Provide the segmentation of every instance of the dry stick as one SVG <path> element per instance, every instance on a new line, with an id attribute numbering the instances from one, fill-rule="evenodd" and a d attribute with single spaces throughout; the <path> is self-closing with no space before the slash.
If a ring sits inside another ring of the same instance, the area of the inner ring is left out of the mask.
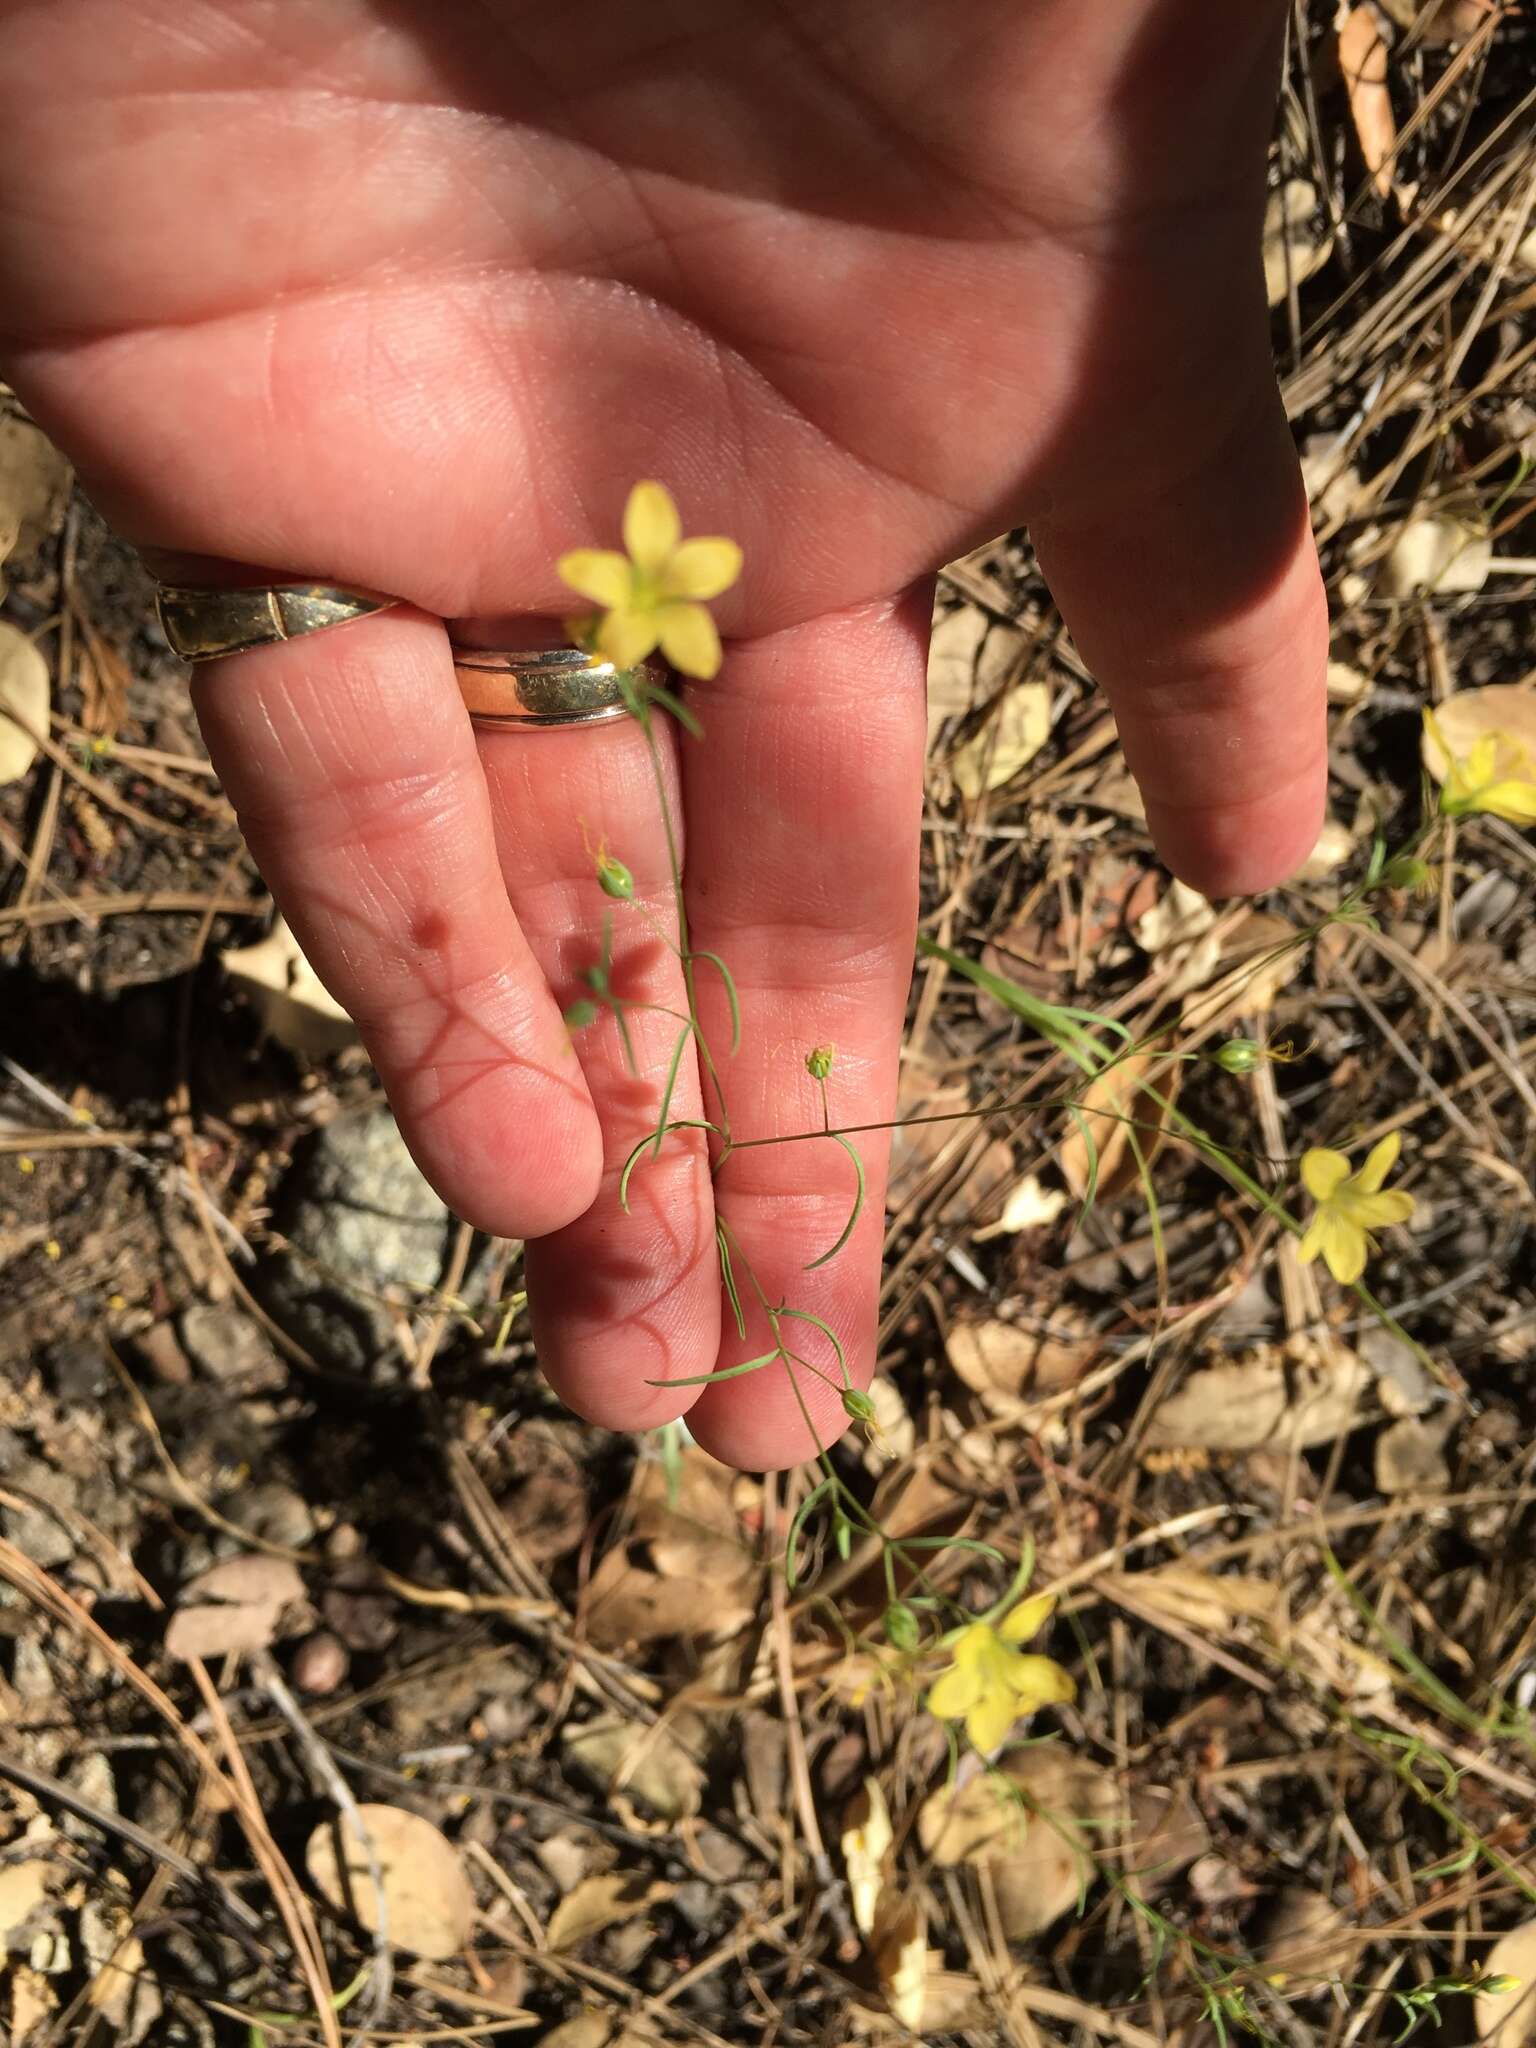
<path id="1" fill-rule="evenodd" d="M 33 904 L 25 908 L 0 908 L 0 927 L 12 924 L 32 926 L 74 921 L 89 923 L 108 916 L 150 914 L 191 914 L 210 909 L 219 914 L 264 916 L 269 908 L 268 900 L 245 897 L 222 898 L 199 891 L 147 891 L 125 893 L 71 896 L 52 904 Z"/>
<path id="2" fill-rule="evenodd" d="M 254 1253 L 242 1234 L 223 1216 L 193 1177 L 174 1164 L 158 1162 L 111 1133 L 103 1133 L 103 1141 L 127 1160 L 156 1178 L 165 1178 L 188 1198 L 209 1227 L 222 1232 L 247 1261 L 254 1262 Z M 85 1123 L 88 1128 L 100 1131 L 93 1118 L 74 1108 L 45 1083 L 35 1077 L 4 1053 L 0 1053 L 0 1065 L 30 1097 L 71 1125 Z"/>
<path id="3" fill-rule="evenodd" d="M 839 1938 L 839 1954 L 850 1962 L 861 1949 L 843 1892 L 827 1853 L 817 1817 L 792 1665 L 790 1624 L 784 1573 L 771 1563 L 769 1574 L 775 1665 L 781 1710 L 786 1728 L 791 1781 L 798 1816 L 822 1901 L 829 1907 Z M 764 1523 L 776 1542 L 780 1524 L 780 1489 L 778 1473 L 768 1473 L 764 1483 Z"/>
<path id="4" fill-rule="evenodd" d="M 293 1733 L 320 1780 L 362 1847 L 373 1892 L 375 1924 L 372 1930 L 372 1961 L 367 2001 L 358 2021 L 360 2031 L 366 2031 L 383 2013 L 392 1991 L 393 1961 L 389 1932 L 388 1900 L 375 1844 L 362 1818 L 358 1803 L 323 1741 L 313 1730 L 287 1687 L 270 1652 L 261 1649 L 251 1657 L 251 1670 Z"/>
<path id="5" fill-rule="evenodd" d="M 212 1871 L 203 1869 L 132 1822 L 86 1799 L 78 1790 L 41 1771 L 35 1770 L 0 1752 L 0 1777 L 9 1780 L 43 1803 L 57 1805 L 93 1827 L 129 1843 L 154 1862 L 161 1865 L 195 1889 L 210 1887 L 217 1891 L 232 1919 L 253 1936 L 260 1937 L 264 1931 L 259 1917 Z"/>
<path id="6" fill-rule="evenodd" d="M 230 1776 L 222 1782 L 240 1818 L 249 1845 L 287 1929 L 316 2009 L 316 2018 L 327 2048 L 343 2048 L 325 1953 L 313 1912 L 270 1834 L 256 1789 L 221 1697 L 201 1659 L 189 1658 L 186 1664 L 202 1697 L 227 1759 Z"/>
<path id="7" fill-rule="evenodd" d="M 232 1773 L 228 1777 L 208 1746 L 182 1716 L 167 1694 L 48 1573 L 33 1564 L 16 1546 L 0 1536 L 0 1575 L 52 1616 L 87 1640 L 173 1730 L 177 1737 L 214 1784 L 223 1800 L 235 1810 L 254 1856 L 268 1883 L 313 1997 L 328 2048 L 341 2048 L 322 1951 L 304 1896 L 291 1889 L 292 1879 L 266 1830 L 259 1804 L 231 1730 L 226 1738 Z M 230 1728 L 222 1704 L 202 1663 L 192 1659 L 188 1665 L 203 1694 L 215 1723 Z M 312 1954 L 306 1935 L 305 1919 L 316 1944 Z"/>

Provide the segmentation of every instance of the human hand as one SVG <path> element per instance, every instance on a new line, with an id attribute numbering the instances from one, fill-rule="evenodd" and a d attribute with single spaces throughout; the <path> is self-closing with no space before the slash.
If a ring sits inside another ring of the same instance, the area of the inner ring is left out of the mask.
<path id="1" fill-rule="evenodd" d="M 667 859 L 639 733 L 629 723 L 529 735 L 471 731 L 441 621 L 506 646 L 572 607 L 553 566 L 567 547 L 612 544 L 629 483 L 653 475 L 672 486 L 689 530 L 738 538 L 747 570 L 718 611 L 730 644 L 719 680 L 692 692 L 707 740 L 668 746 L 695 944 L 731 961 L 750 1021 L 729 1077 L 736 1128 L 766 1136 L 817 1120 L 804 1052 L 836 1043 L 835 1114 L 850 1126 L 889 1118 L 913 947 L 930 572 L 944 559 L 1024 519 L 1081 652 L 1108 691 L 1164 858 L 1208 894 L 1250 891 L 1282 879 L 1309 851 L 1322 813 L 1325 610 L 1294 456 L 1274 388 L 1257 244 L 1282 8 L 1211 0 L 895 0 L 597 0 L 577 9 L 339 0 L 0 0 L 0 361 L 118 527 L 146 548 L 393 592 L 413 606 L 209 666 L 193 683 L 201 725 L 262 870 L 315 967 L 358 1021 L 417 1160 L 461 1216 L 524 1237 L 540 1360 L 570 1406 L 613 1427 L 643 1428 L 684 1411 L 705 1446 L 748 1467 L 792 1462 L 811 1447 L 782 1376 L 658 1388 L 750 1355 L 721 1318 L 708 1161 L 681 1137 L 634 1178 L 630 1217 L 617 1209 L 617 1168 L 653 1120 L 673 1027 L 638 1019 L 636 1077 L 607 1026 L 571 1044 L 560 1015 L 596 951 L 603 908 L 588 848 L 601 835 L 665 916 Z M 818 1145 L 735 1154 L 719 1192 L 765 1286 L 832 1322 L 861 1381 L 871 1372 L 885 1145 L 863 1140 L 870 1199 L 843 1255 L 807 1274 L 846 1216 L 846 1176 Z M 676 962 L 627 924 L 618 967 L 650 1001 L 681 1008 Z M 829 1389 L 806 1385 L 824 1439 L 844 1425 Z M 700 987 L 718 1042 L 724 996 Z M 674 1113 L 698 1114 L 692 1073 Z"/>

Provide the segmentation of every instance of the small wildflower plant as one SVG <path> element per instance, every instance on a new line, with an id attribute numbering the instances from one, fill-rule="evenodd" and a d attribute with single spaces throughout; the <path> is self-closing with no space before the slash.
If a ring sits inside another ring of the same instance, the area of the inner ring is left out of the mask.
<path id="1" fill-rule="evenodd" d="M 1137 1100 L 1155 1105 L 1164 1135 L 1178 1140 L 1297 1239 L 1303 1260 L 1322 1259 L 1338 1284 L 1355 1289 L 1369 1309 L 1433 1369 L 1433 1363 L 1361 1284 L 1380 1229 L 1412 1221 L 1413 1197 L 1386 1184 L 1400 1152 L 1396 1133 L 1377 1143 L 1357 1169 L 1344 1152 L 1314 1145 L 1300 1157 L 1299 1180 L 1313 1207 L 1301 1219 L 1233 1153 L 1180 1112 L 1171 1097 L 1175 1067 L 1198 1058 L 1241 1082 L 1263 1068 L 1301 1058 L 1290 1042 L 1232 1036 L 1207 1053 L 1168 1046 L 1164 1030 L 1138 1041 L 1117 1019 L 1053 1002 L 923 936 L 917 945 L 1000 1002 L 1077 1072 L 1064 1093 L 1000 1106 L 1059 1116 L 1061 1135 L 1076 1131 L 1090 1160 L 1084 1211 L 1093 1205 L 1098 1169 L 1097 1146 L 1077 1099 L 1121 1062 L 1138 1058 Z M 823 1519 L 838 1557 L 849 1559 L 856 1537 L 876 1544 L 889 1595 L 875 1663 L 941 1721 L 963 1727 L 974 1748 L 990 1753 L 1030 1714 L 1073 1699 L 1073 1679 L 1053 1658 L 1024 1650 L 1053 1611 L 1049 1592 L 1022 1599 L 1029 1561 L 1002 1603 L 971 1613 L 934 1582 L 935 1555 L 968 1550 L 995 1571 L 1008 1569 L 1000 1552 L 961 1538 L 890 1537 L 834 1462 L 826 1445 L 818 1445 L 819 1478 L 801 1501 L 787 1534 L 785 1570 L 792 1588 L 803 1581 L 811 1527 Z M 625 1206 L 631 1177 L 679 1130 L 709 1133 L 716 1175 L 739 1144 L 792 1141 L 743 1139 L 732 1128 L 724 1073 L 743 1029 L 729 964 L 690 945 L 676 838 L 655 738 L 655 717 L 671 715 L 696 739 L 703 736 L 688 703 L 658 683 L 625 679 L 626 704 L 647 739 L 672 863 L 673 927 L 667 931 L 635 896 L 631 871 L 600 842 L 594 856 L 594 880 L 610 903 L 599 958 L 585 974 L 586 992 L 566 1013 L 573 1032 L 611 1018 L 633 1065 L 628 1017 L 636 1005 L 616 992 L 611 976 L 613 914 L 639 916 L 651 923 L 681 964 L 687 995 L 653 1127 L 633 1148 L 619 1180 Z M 629 668 L 657 647 L 682 674 L 707 680 L 721 667 L 721 643 L 706 603 L 736 583 L 743 565 L 740 547 L 724 537 L 685 539 L 678 509 L 664 484 L 643 480 L 631 489 L 623 517 L 624 551 L 582 548 L 560 557 L 559 574 L 600 610 L 568 622 L 577 645 Z M 1434 874 L 1435 841 L 1449 820 L 1481 812 L 1517 822 L 1536 822 L 1536 765 L 1518 742 L 1497 734 L 1457 761 L 1429 713 L 1425 727 L 1448 763 L 1444 783 L 1419 832 L 1395 850 L 1378 835 L 1364 879 L 1323 922 L 1373 924 L 1372 899 L 1379 891 L 1421 889 Z M 739 1336 L 746 1338 L 749 1311 L 766 1326 L 768 1346 L 750 1360 L 680 1385 L 782 1369 L 799 1398 L 802 1374 L 820 1378 L 838 1391 L 844 1413 L 878 1451 L 884 1443 L 874 1400 L 853 1382 L 841 1342 L 824 1319 L 787 1301 L 768 1299 L 723 1209 L 717 1212 L 717 1249 L 724 1293 Z M 801 1055 L 821 1109 L 819 1127 L 791 1135 L 836 1145 L 853 1175 L 849 1220 L 812 1266 L 835 1260 L 849 1239 L 865 1202 L 865 1170 L 851 1135 L 834 1122 L 835 1048 L 819 1042 Z M 695 1000 L 695 976 L 717 974 L 728 996 L 732 1035 L 728 1050 L 710 1045 Z M 709 1115 L 692 1121 L 672 1118 L 672 1103 L 682 1058 L 692 1044 L 709 1085 Z M 1093 1121 L 1124 1124 L 1160 1245 L 1156 1206 L 1137 1117 L 1094 1107 Z M 1321 923 L 1247 965 L 1251 976 L 1316 936 Z"/>
<path id="2" fill-rule="evenodd" d="M 1006 1795 L 1011 1782 L 990 1760 L 1044 1710 L 1072 1705 L 1077 1687 L 1069 1670 L 1033 1646 L 1057 1607 L 1050 1588 L 1031 1593 L 1032 1545 L 992 1606 L 955 1581 L 956 1564 L 995 1588 L 1009 1563 L 995 1547 L 961 1535 L 920 1537 L 889 1532 L 818 1439 L 815 1474 L 786 1530 L 783 1569 L 790 1592 L 806 1592 L 859 1669 L 858 1700 L 876 1685 L 945 1723 L 955 1758 L 959 1733 Z M 1073 1072 L 1069 1086 L 1050 1097 L 1030 1091 L 985 1113 L 1056 1117 L 1060 1142 L 1075 1133 L 1089 1159 L 1083 1212 L 1093 1206 L 1100 1165 L 1093 1129 L 1122 1125 L 1146 1195 L 1162 1286 L 1167 1287 L 1158 1210 L 1142 1139 L 1175 1139 L 1296 1241 L 1301 1260 L 1321 1262 L 1433 1374 L 1437 1365 L 1363 1285 L 1380 1230 L 1413 1222 L 1413 1196 L 1388 1184 L 1402 1149 L 1395 1131 L 1374 1145 L 1359 1165 L 1332 1146 L 1308 1146 L 1292 1171 L 1312 1206 L 1304 1218 L 1287 1206 L 1284 1181 L 1272 1184 L 1183 1113 L 1172 1099 L 1180 1065 L 1198 1060 L 1238 1083 L 1303 1057 L 1289 1041 L 1230 1036 L 1208 1051 L 1170 1045 L 1166 1026 L 1138 1039 L 1115 1018 L 1053 1002 L 923 935 L 917 949 L 989 994 Z M 613 917 L 642 917 L 680 961 L 687 997 L 661 1091 L 654 1127 L 636 1144 L 622 1170 L 619 1193 L 627 1208 L 629 1181 L 677 1130 L 707 1131 L 716 1175 L 739 1145 L 822 1139 L 837 1147 L 853 1177 L 849 1221 L 812 1265 L 832 1262 L 846 1245 L 865 1202 L 865 1173 L 853 1136 L 834 1121 L 836 1049 L 826 1042 L 801 1054 L 820 1112 L 819 1125 L 778 1140 L 742 1138 L 733 1130 L 724 1078 L 744 1025 L 728 962 L 691 946 L 675 832 L 655 736 L 656 717 L 670 715 L 696 740 L 703 736 L 687 701 L 650 679 L 624 679 L 625 702 L 647 741 L 671 862 L 672 928 L 636 897 L 631 870 L 600 841 L 592 859 L 595 884 L 607 901 L 600 953 L 566 1019 L 573 1033 L 610 1019 L 633 1066 L 628 1016 L 637 1006 L 612 986 Z M 560 558 L 560 576 L 599 609 L 569 623 L 577 645 L 628 669 L 657 647 L 683 675 L 711 679 L 721 667 L 720 640 L 706 603 L 738 580 L 742 552 L 725 538 L 684 540 L 679 513 L 664 485 L 642 481 L 631 491 L 623 519 L 624 552 L 580 548 Z M 1425 729 L 1446 766 L 1419 830 L 1395 849 L 1378 832 L 1363 879 L 1320 920 L 1244 966 L 1255 977 L 1332 925 L 1374 926 L 1373 899 L 1386 892 L 1425 893 L 1442 879 L 1436 860 L 1452 821 L 1486 815 L 1519 825 L 1536 824 L 1536 766 L 1527 747 L 1504 733 L 1483 738 L 1458 759 L 1428 712 Z M 839 1337 L 819 1315 L 766 1294 L 722 1205 L 715 1237 L 724 1296 L 743 1340 L 751 1313 L 765 1325 L 769 1343 L 757 1356 L 683 1385 L 777 1369 L 786 1375 L 814 1438 L 800 1376 L 816 1376 L 837 1390 L 843 1413 L 878 1453 L 887 1451 L 874 1398 L 854 1383 Z M 1106 1864 L 1102 1873 L 1148 1926 L 1155 1952 L 1178 1946 L 1216 2038 L 1273 2040 L 1258 2009 L 1283 1979 L 1169 1921 L 1138 1886 Z M 886 1600 L 878 1621 L 856 1635 L 837 1607 L 814 1594 L 814 1566 L 826 1542 L 847 1563 L 858 1541 L 883 1576 Z M 1438 2025 L 1443 1997 L 1493 1989 L 1495 1978 L 1445 1977 L 1391 1995 L 1408 2035 L 1425 2018 Z M 1454 1811 L 1387 1737 L 1339 1705 L 1354 1735 L 1385 1757 L 1406 1788 L 1460 1828 Z M 1094 1104 L 1091 1123 L 1079 1100 L 1121 1062 L 1138 1060 L 1135 1104 L 1151 1103 L 1159 1123 Z M 718 975 L 729 1001 L 730 1047 L 711 1046 L 694 995 L 698 973 Z M 708 1083 L 709 1115 L 679 1120 L 671 1112 L 680 1063 L 691 1044 Z M 1484 1844 L 1481 1851 L 1506 1878 L 1514 1867 Z M 1374 1986 L 1340 1986 L 1375 1998 Z"/>

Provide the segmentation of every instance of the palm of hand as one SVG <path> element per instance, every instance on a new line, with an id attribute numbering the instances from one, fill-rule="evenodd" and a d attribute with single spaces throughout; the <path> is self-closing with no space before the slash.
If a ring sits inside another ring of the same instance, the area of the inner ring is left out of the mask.
<path id="1" fill-rule="evenodd" d="M 444 11 L 413 0 L 148 5 L 128 19 L 114 0 L 11 4 L 12 75 L 46 94 L 1 112 L 0 184 L 40 196 L 0 225 L 11 374 L 78 457 L 105 509 L 141 543 L 392 590 L 434 614 L 486 620 L 567 608 L 552 566 L 562 548 L 611 538 L 629 481 L 664 476 L 691 525 L 741 540 L 748 573 L 720 617 L 744 648 L 711 704 L 709 750 L 686 790 L 691 872 L 746 976 L 766 989 L 767 1033 L 850 1047 L 849 1112 L 887 1113 L 912 881 L 888 847 L 911 824 L 922 634 L 900 595 L 958 549 L 1027 515 L 1082 647 L 1112 685 L 1169 854 L 1215 885 L 1246 886 L 1306 847 L 1307 790 L 1277 805 L 1266 741 L 1295 722 L 1271 695 L 1277 622 L 1316 631 L 1315 587 L 1268 373 L 1262 302 L 1249 274 L 1270 82 L 1270 13 L 1235 24 L 1216 0 L 1147 0 L 1121 11 L 1003 0 L 898 7 L 698 4 Z M 640 814 L 632 776 L 591 782 L 591 739 L 541 754 L 537 789 L 505 748 L 485 756 L 501 867 L 556 994 L 589 940 L 568 910 L 577 857 L 553 844 L 584 799 L 600 830 Z M 344 735 L 292 804 L 277 801 L 251 720 L 204 688 L 201 711 L 259 854 L 325 970 L 357 1001 L 359 934 L 289 842 L 346 771 Z M 507 1114 L 485 1116 L 486 1066 L 441 1019 L 381 1062 L 423 1160 L 468 1211 L 508 1227 L 491 1189 Z M 663 1333 L 657 1285 L 617 1271 L 588 1301 L 588 1336 L 619 1319 L 657 1345 L 673 1373 L 708 1369 Z M 634 1423 L 683 1405 L 675 1396 L 592 1393 L 590 1364 L 554 1370 L 587 1409 Z M 392 872 L 380 948 L 400 989 L 421 886 Z M 1233 679 L 1251 687 L 1252 759 L 1199 743 Z M 646 1105 L 587 1059 L 613 1167 Z M 747 1114 L 763 1128 L 804 1126 L 804 1104 L 782 1109 L 765 1055 L 743 1071 Z M 773 1422 L 738 1427 L 724 1386 L 705 1396 L 728 1454 L 777 1456 Z M 806 995 L 861 953 L 871 971 L 840 1031 Z M 693 1187 L 695 1214 L 661 1262 L 696 1291 L 709 1204 Z M 1238 432 L 1256 452 L 1241 501 L 1213 483 Z M 866 1318 L 868 1274 L 821 1297 L 846 1327 Z M 782 1197 L 807 1191 L 764 1167 L 769 1267 Z M 878 762 L 854 764 L 845 727 L 855 701 Z M 487 1139 L 470 1161 L 455 1104 L 473 1100 Z M 322 839 L 376 826 L 341 803 Z M 567 1242 L 562 1282 L 590 1257 L 590 1237 Z M 821 678 L 825 717 L 806 701 L 806 664 Z M 466 870 L 457 908 L 487 914 Z M 560 911 L 526 902 L 528 869 Z M 1144 692 L 1174 662 L 1181 691 Z M 507 943 L 493 917 L 474 958 Z M 1184 492 L 1172 540 L 1156 531 Z"/>

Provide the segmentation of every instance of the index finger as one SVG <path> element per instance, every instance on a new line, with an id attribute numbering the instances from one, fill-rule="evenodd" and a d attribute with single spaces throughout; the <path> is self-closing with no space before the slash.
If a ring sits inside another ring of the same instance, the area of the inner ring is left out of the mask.
<path id="1" fill-rule="evenodd" d="M 592 1202 L 602 1166 L 597 1120 L 568 1031 L 512 911 L 498 862 L 487 791 L 441 623 L 401 608 L 197 667 L 192 684 L 199 723 L 262 873 L 321 980 L 356 1020 L 416 1161 L 449 1205 L 476 1226 L 502 1236 L 535 1236 L 566 1224 Z"/>

